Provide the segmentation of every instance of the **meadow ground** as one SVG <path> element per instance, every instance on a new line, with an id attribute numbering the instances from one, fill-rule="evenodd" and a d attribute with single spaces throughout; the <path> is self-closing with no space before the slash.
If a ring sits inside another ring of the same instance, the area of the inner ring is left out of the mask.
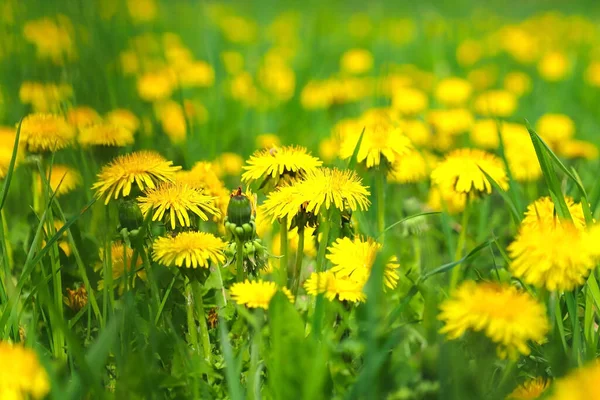
<path id="1" fill-rule="evenodd" d="M 510 399 L 600 399 L 599 327 L 600 193 L 598 152 L 600 120 L 600 16 L 597 4 L 585 2 L 522 2 L 505 9 L 502 2 L 369 2 L 361 7 L 343 2 L 225 2 L 153 0 L 34 1 L 1 0 L 0 11 L 0 400 L 7 399 Z"/>

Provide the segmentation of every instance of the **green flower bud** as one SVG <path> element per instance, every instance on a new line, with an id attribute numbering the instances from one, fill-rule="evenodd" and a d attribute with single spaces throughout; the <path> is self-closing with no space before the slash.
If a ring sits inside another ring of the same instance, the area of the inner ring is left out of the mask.
<path id="1" fill-rule="evenodd" d="M 132 199 L 122 199 L 118 204 L 118 212 L 119 220 L 121 227 L 125 228 L 130 231 L 136 229 L 142 226 L 143 222 L 143 216 L 141 211 L 136 201 Z"/>
<path id="2" fill-rule="evenodd" d="M 227 211 L 228 222 L 235 224 L 237 226 L 241 226 L 250 222 L 252 215 L 252 205 L 250 199 L 242 193 L 241 187 L 240 187 L 231 194 L 230 200 Z"/>

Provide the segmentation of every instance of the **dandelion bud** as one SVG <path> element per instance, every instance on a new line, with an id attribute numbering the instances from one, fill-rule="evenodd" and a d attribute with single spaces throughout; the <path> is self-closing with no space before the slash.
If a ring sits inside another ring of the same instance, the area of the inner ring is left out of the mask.
<path id="1" fill-rule="evenodd" d="M 241 227 L 245 224 L 249 224 L 251 220 L 252 214 L 252 206 L 249 198 L 243 194 L 241 187 L 240 187 L 231 194 L 230 200 L 227 211 L 228 222 L 234 224 L 238 227 Z"/>
<path id="2" fill-rule="evenodd" d="M 138 228 L 142 226 L 143 222 L 143 216 L 141 211 L 136 201 L 132 199 L 124 199 L 119 202 L 118 208 L 119 220 L 121 227 L 125 228 L 130 231 Z"/>

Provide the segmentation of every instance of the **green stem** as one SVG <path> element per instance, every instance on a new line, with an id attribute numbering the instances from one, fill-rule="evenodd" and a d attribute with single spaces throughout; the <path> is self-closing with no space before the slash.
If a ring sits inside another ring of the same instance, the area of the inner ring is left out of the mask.
<path id="1" fill-rule="evenodd" d="M 331 228 L 330 216 L 330 212 L 326 211 L 322 219 L 321 224 L 321 232 L 322 236 L 319 242 L 319 246 L 318 250 L 316 266 L 316 272 L 322 272 L 324 267 L 325 259 L 325 255 L 329 240 L 329 235 Z"/>
<path id="2" fill-rule="evenodd" d="M 257 325 L 252 334 L 252 340 L 250 350 L 250 367 L 248 373 L 248 398 L 251 400 L 260 398 L 260 372 L 259 368 L 260 354 L 261 327 L 263 319 L 263 311 L 257 308 L 254 314 L 257 320 Z"/>
<path id="3" fill-rule="evenodd" d="M 198 335 L 194 315 L 192 287 L 190 280 L 186 277 L 185 288 L 186 310 L 187 317 L 188 333 L 190 342 L 192 346 L 195 351 L 199 351 L 200 346 L 198 340 Z"/>
<path id="4" fill-rule="evenodd" d="M 385 237 L 384 230 L 385 232 L 385 192 L 386 176 L 385 169 L 380 167 L 376 173 L 376 180 L 375 184 L 377 207 L 377 230 L 383 244 Z"/>
<path id="5" fill-rule="evenodd" d="M 288 248 L 289 250 L 288 241 L 288 223 L 287 216 L 284 216 L 280 221 L 280 271 L 279 269 L 280 277 L 280 286 L 286 286 L 288 281 Z"/>
<path id="6" fill-rule="evenodd" d="M 455 254 L 454 261 L 461 260 L 464 249 L 466 240 L 467 229 L 469 216 L 470 203 L 468 198 L 466 205 L 462 215 L 461 224 L 461 228 Z M 461 265 L 457 265 L 452 269 L 450 285 L 451 290 L 455 288 L 462 275 Z"/>
<path id="7" fill-rule="evenodd" d="M 197 318 L 199 323 L 200 331 L 200 338 L 202 345 L 203 353 L 205 361 L 210 365 L 212 365 L 212 357 L 210 341 L 203 300 L 202 289 L 201 283 L 195 280 L 191 283 L 195 303 L 196 307 Z"/>
<path id="8" fill-rule="evenodd" d="M 236 240 L 236 252 L 237 250 L 236 256 L 237 278 L 237 282 L 243 282 L 245 274 L 244 273 L 244 263 L 243 244 L 244 244 L 241 240 L 237 239 Z"/>
<path id="9" fill-rule="evenodd" d="M 305 240 L 304 229 L 304 225 L 298 225 L 298 242 L 294 272 L 292 287 L 293 287 L 293 294 L 295 298 L 298 293 L 299 286 L 301 273 L 302 269 L 302 263 L 304 255 L 304 244 Z"/>

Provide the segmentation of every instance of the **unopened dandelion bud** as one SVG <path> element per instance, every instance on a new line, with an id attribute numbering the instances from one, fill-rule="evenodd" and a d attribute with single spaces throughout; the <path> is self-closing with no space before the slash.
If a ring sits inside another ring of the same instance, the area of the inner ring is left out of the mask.
<path id="1" fill-rule="evenodd" d="M 250 222 L 252 215 L 252 207 L 251 202 L 249 198 L 243 194 L 241 187 L 238 187 L 231 195 L 227 211 L 228 222 L 235 224 L 237 226 L 241 226 Z"/>
<path id="2" fill-rule="evenodd" d="M 118 205 L 118 210 L 119 220 L 121 227 L 125 228 L 130 231 L 137 229 L 142 226 L 143 222 L 143 216 L 141 211 L 136 201 L 132 199 L 122 199 Z"/>

